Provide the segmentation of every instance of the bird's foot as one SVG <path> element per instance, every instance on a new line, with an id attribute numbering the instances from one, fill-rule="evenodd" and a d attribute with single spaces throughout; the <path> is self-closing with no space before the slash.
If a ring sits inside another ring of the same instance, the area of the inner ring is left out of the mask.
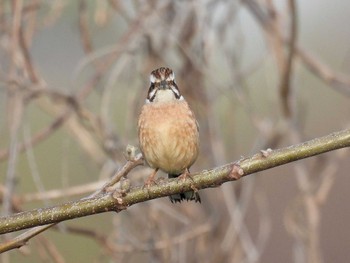
<path id="1" fill-rule="evenodd" d="M 147 179 L 144 184 L 142 188 L 143 189 L 149 189 L 151 186 L 156 184 L 157 186 L 157 184 L 154 178 L 155 178 L 156 174 L 158 170 L 158 169 L 159 168 L 155 169 Z"/>
<path id="2" fill-rule="evenodd" d="M 185 200 L 189 201 L 193 200 L 200 203 L 201 201 L 201 199 L 198 193 L 198 189 L 196 186 L 195 182 L 188 169 L 186 169 L 182 174 L 178 176 L 178 182 L 181 180 L 183 182 L 188 178 L 192 181 L 190 187 L 191 185 L 192 192 L 191 190 L 183 193 L 179 195 L 174 195 L 170 197 L 170 199 L 172 203 L 177 202 L 181 202 L 181 200 Z"/>
<path id="3" fill-rule="evenodd" d="M 194 180 L 191 175 L 188 169 L 186 169 L 178 178 L 178 180 L 182 180 L 183 182 L 188 178 L 190 178 L 193 183 L 194 183 Z"/>

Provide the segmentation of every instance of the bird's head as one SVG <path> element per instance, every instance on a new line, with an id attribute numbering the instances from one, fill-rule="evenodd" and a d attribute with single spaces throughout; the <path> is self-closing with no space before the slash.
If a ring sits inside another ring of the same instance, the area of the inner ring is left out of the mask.
<path id="1" fill-rule="evenodd" d="M 147 103 L 160 102 L 169 102 L 183 99 L 182 95 L 181 95 L 175 82 L 175 76 L 173 72 L 170 68 L 162 67 L 152 71 L 150 75 L 150 82 L 151 82 L 147 98 Z"/>

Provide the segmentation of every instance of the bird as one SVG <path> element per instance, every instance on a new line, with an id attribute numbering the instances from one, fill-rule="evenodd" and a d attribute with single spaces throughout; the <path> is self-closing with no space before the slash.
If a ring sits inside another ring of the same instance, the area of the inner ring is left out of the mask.
<path id="1" fill-rule="evenodd" d="M 154 170 L 145 182 L 145 186 L 149 186 L 155 182 L 154 179 L 158 171 L 161 170 L 168 174 L 168 178 L 183 178 L 190 177 L 189 168 L 193 165 L 197 158 L 199 153 L 199 127 L 195 116 L 189 105 L 181 94 L 175 81 L 175 75 L 172 69 L 165 67 L 161 67 L 152 71 L 150 75 L 150 85 L 145 103 L 142 107 L 138 121 L 138 136 L 140 149 L 144 157 L 146 163 Z M 193 200 L 200 203 L 201 199 L 197 191 L 188 191 L 180 194 L 174 194 L 168 197 L 172 203 L 180 202 L 184 200 L 189 201 Z"/>

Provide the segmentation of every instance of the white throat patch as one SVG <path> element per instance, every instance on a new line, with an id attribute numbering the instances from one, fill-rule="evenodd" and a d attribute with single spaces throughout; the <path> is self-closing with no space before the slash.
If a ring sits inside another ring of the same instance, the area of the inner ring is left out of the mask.
<path id="1" fill-rule="evenodd" d="M 172 90 L 168 89 L 164 90 L 158 90 L 156 93 L 155 97 L 153 101 L 155 102 L 159 102 L 163 103 L 175 101 L 176 99 L 175 95 Z"/>

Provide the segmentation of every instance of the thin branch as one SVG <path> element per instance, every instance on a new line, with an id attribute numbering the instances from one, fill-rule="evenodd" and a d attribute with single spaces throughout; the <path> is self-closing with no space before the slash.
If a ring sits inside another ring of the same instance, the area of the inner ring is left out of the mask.
<path id="1" fill-rule="evenodd" d="M 107 182 L 106 180 L 102 180 L 100 181 L 96 181 L 80 185 L 69 187 L 64 189 L 60 188 L 50 190 L 43 192 L 38 192 L 28 193 L 21 196 L 18 196 L 18 200 L 20 204 L 36 201 L 40 201 L 54 199 L 65 198 L 78 195 L 82 195 L 90 193 L 99 189 Z"/>
<path id="2" fill-rule="evenodd" d="M 24 34 L 25 34 L 22 26 L 20 27 L 19 28 L 19 32 L 18 37 L 20 50 L 21 50 L 24 61 L 25 68 L 28 73 L 30 80 L 34 83 L 38 83 L 39 81 L 39 77 L 35 68 L 32 62 L 32 58 L 28 48 Z"/>
<path id="3" fill-rule="evenodd" d="M 290 97 L 291 82 L 291 78 L 293 74 L 293 63 L 295 55 L 295 50 L 297 39 L 297 13 L 295 0 L 289 0 L 288 3 L 290 11 L 291 20 L 290 24 L 290 38 L 287 42 L 288 50 L 287 59 L 283 69 L 282 76 L 280 84 L 280 94 L 282 102 L 283 112 L 285 116 L 289 117 L 291 116 Z"/>
<path id="4" fill-rule="evenodd" d="M 308 70 L 316 75 L 322 79 L 326 83 L 342 94 L 350 97 L 350 79 L 348 75 L 342 73 L 336 72 L 330 67 L 322 62 L 317 57 L 312 55 L 311 53 L 304 49 L 300 45 L 297 48 L 299 58 L 301 59 Z"/>
<path id="5" fill-rule="evenodd" d="M 264 151 L 238 162 L 226 164 L 226 165 L 192 175 L 192 179 L 180 180 L 174 179 L 161 182 L 146 189 L 142 187 L 137 187 L 130 190 L 127 194 L 116 191 L 106 193 L 57 206 L 48 208 L 34 210 L 15 214 L 10 216 L 0 217 L 0 234 L 2 234 L 42 225 L 56 223 L 67 220 L 110 211 L 119 212 L 134 204 L 195 189 L 198 190 L 212 187 L 216 187 L 226 182 L 237 180 L 244 176 L 316 155 L 341 148 L 350 147 L 350 129 L 338 132 L 300 144 L 276 150 Z"/>
<path id="6" fill-rule="evenodd" d="M 38 227 L 36 227 L 12 239 L 1 244 L 0 245 L 0 253 L 11 250 L 17 248 L 19 248 L 26 244 L 30 239 L 39 234 L 50 228 L 54 225 L 57 225 L 55 224 L 51 224 L 49 225 Z"/>

